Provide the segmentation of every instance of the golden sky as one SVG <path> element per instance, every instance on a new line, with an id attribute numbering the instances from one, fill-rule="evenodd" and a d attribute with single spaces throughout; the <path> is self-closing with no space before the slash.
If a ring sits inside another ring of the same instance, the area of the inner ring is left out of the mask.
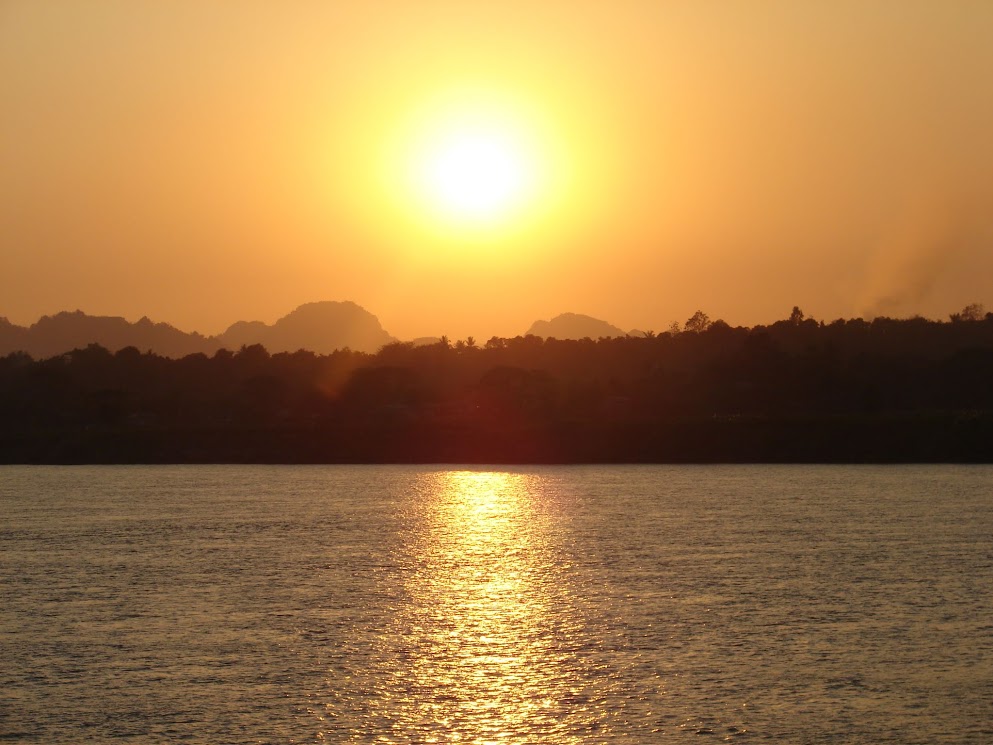
<path id="1" fill-rule="evenodd" d="M 662 329 L 699 309 L 736 325 L 783 319 L 795 303 L 817 319 L 883 314 L 943 317 L 970 302 L 993 302 L 993 1 L 975 1 L 694 2 L 569 0 L 290 2 L 160 0 L 0 0 L 0 314 L 21 325 L 63 309 L 166 321 L 186 330 L 217 333 L 236 320 L 273 321 L 305 301 L 353 300 L 374 313 L 394 336 L 514 336 L 536 320 L 569 311 L 597 316 L 623 328 Z M 466 207 L 489 200 L 448 173 L 467 160 L 485 171 L 484 188 L 505 183 L 509 204 L 479 218 Z M 510 167 L 494 174 L 486 164 L 509 159 Z"/>

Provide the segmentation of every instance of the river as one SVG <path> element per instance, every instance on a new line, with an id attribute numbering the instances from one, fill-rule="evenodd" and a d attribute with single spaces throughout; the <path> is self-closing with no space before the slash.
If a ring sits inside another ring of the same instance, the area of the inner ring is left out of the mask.
<path id="1" fill-rule="evenodd" d="M 984 466 L 761 466 L 598 466 L 505 468 L 386 466 L 1 467 L 0 480 L 0 741 L 28 743 L 637 743 L 672 742 L 907 743 L 993 743 L 993 468 Z"/>

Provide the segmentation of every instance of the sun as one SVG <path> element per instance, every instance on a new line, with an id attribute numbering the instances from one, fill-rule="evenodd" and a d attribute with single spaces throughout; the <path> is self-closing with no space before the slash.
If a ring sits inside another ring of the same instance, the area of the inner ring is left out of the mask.
<path id="1" fill-rule="evenodd" d="M 456 220 L 477 223 L 490 223 L 505 218 L 526 202 L 531 195 L 534 184 L 533 166 L 521 145 L 507 132 L 477 128 L 468 128 L 445 134 L 424 151 L 418 171 L 420 186 L 429 205 L 440 214 Z"/>
<path id="2" fill-rule="evenodd" d="M 507 105 L 460 99 L 425 109 L 405 138 L 405 201 L 423 224 L 459 234 L 504 234 L 527 222 L 536 210 L 548 185 L 547 148 L 542 145 L 538 131 L 519 110 Z"/>

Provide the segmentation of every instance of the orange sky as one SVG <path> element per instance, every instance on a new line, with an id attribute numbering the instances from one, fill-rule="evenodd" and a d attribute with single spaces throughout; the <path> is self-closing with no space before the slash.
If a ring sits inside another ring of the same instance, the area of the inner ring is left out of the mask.
<path id="1" fill-rule="evenodd" d="M 535 320 L 568 311 L 592 314 L 624 328 L 662 329 L 699 309 L 736 325 L 783 319 L 795 303 L 817 319 L 879 314 L 944 316 L 971 302 L 993 303 L 993 4 L 984 0 L 946 2 L 599 2 L 256 2 L 4 0 L 0 5 L 0 314 L 21 325 L 63 309 L 166 321 L 186 330 L 217 333 L 237 319 L 273 321 L 305 301 L 351 299 L 373 312 L 396 337 L 517 335 Z M 521 127 L 541 148 L 543 187 L 526 210 L 490 228 L 469 230 L 429 214 L 404 184 L 403 167 L 424 131 L 461 101 Z"/>

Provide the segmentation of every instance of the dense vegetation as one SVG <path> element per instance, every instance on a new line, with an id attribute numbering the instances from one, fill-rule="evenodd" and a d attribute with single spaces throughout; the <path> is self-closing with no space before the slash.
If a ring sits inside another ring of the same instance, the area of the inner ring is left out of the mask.
<path id="1" fill-rule="evenodd" d="M 767 326 L 736 328 L 698 313 L 681 328 L 639 337 L 568 341 L 529 336 L 475 343 L 473 339 L 422 346 L 394 343 L 371 355 L 342 349 L 324 356 L 304 351 L 271 355 L 259 345 L 172 360 L 129 347 L 113 354 L 96 345 L 39 361 L 17 352 L 0 359 L 0 462 L 438 462 L 993 461 L 993 316 L 972 305 L 946 323 L 926 319 L 816 322 L 795 308 L 789 319 Z"/>

